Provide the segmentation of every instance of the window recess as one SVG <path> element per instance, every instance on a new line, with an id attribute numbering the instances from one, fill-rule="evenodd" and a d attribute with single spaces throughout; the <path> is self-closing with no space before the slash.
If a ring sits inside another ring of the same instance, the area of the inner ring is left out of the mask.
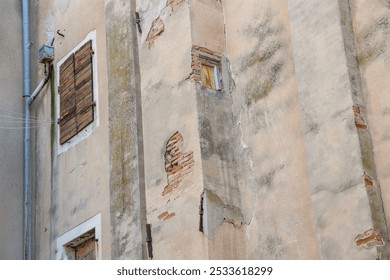
<path id="1" fill-rule="evenodd" d="M 196 46 L 193 46 L 192 51 L 192 72 L 190 78 L 195 81 L 201 83 L 202 86 L 209 89 L 220 91 L 222 90 L 221 68 L 221 61 L 222 55 L 205 48 Z"/>
<path id="2" fill-rule="evenodd" d="M 96 251 L 97 241 L 95 235 L 95 229 L 93 229 L 76 238 L 67 244 L 66 243 L 65 247 L 67 254 L 68 259 L 73 260 L 96 260 Z"/>
<path id="3" fill-rule="evenodd" d="M 56 258 L 59 259 L 82 260 L 102 259 L 101 226 L 101 215 L 100 213 L 96 215 L 78 225 L 57 238 L 56 243 Z"/>

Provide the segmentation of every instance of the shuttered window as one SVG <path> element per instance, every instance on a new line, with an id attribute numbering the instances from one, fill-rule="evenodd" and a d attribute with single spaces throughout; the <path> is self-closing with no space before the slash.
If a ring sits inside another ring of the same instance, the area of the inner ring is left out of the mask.
<path id="1" fill-rule="evenodd" d="M 90 40 L 74 53 L 67 58 L 60 67 L 59 89 L 58 90 L 60 97 L 60 116 L 58 121 L 60 128 L 60 143 L 61 145 L 68 141 L 91 123 L 93 122 L 94 118 L 93 78 L 92 55 L 93 57 L 92 41 Z"/>

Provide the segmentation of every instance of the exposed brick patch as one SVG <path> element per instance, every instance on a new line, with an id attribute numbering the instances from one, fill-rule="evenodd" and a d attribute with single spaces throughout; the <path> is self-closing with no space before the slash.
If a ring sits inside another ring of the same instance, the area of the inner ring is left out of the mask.
<path id="1" fill-rule="evenodd" d="M 355 118 L 355 123 L 356 127 L 362 129 L 366 129 L 367 127 L 367 126 L 363 118 L 362 118 L 360 109 L 359 105 L 353 105 L 352 109 L 353 109 L 354 114 Z"/>
<path id="2" fill-rule="evenodd" d="M 158 37 L 164 32 L 164 24 L 163 20 L 159 17 L 153 21 L 150 29 L 146 40 L 148 43 L 148 47 L 149 49 L 153 46 L 156 39 Z"/>
<path id="3" fill-rule="evenodd" d="M 371 248 L 375 246 L 378 247 L 384 246 L 385 244 L 384 240 L 378 232 L 372 229 L 366 231 L 362 234 L 360 234 L 355 238 L 355 242 L 356 246 L 360 247 L 362 246 L 366 248 Z"/>
<path id="4" fill-rule="evenodd" d="M 161 213 L 158 217 L 159 220 L 163 219 L 163 218 L 169 214 L 166 210 L 165 212 Z"/>
<path id="5" fill-rule="evenodd" d="M 192 53 L 191 56 L 192 62 L 191 60 L 191 65 L 192 71 L 189 77 L 189 79 L 193 80 L 197 82 L 201 82 L 201 65 L 200 61 L 199 54 Z"/>
<path id="6" fill-rule="evenodd" d="M 184 141 L 182 136 L 179 132 L 175 132 L 169 139 L 166 145 L 165 160 L 165 170 L 167 174 L 168 185 L 164 189 L 162 193 L 163 196 L 171 192 L 175 189 L 179 187 L 182 180 L 192 172 L 194 164 L 193 153 L 192 151 L 187 152 L 183 153 Z"/>
<path id="7" fill-rule="evenodd" d="M 365 186 L 368 188 L 372 188 L 373 186 L 373 182 L 372 178 L 365 173 L 364 172 L 364 176 Z"/>
<path id="8" fill-rule="evenodd" d="M 175 213 L 171 213 L 169 214 L 163 218 L 164 221 L 169 219 L 175 216 Z"/>
<path id="9" fill-rule="evenodd" d="M 162 213 L 158 216 L 159 221 L 160 220 L 164 220 L 164 221 L 169 219 L 175 216 L 175 213 L 170 213 L 166 211 Z"/>

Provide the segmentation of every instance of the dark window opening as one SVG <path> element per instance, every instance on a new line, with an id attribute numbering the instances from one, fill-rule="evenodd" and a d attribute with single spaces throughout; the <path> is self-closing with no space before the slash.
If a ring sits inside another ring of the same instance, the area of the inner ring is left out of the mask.
<path id="1" fill-rule="evenodd" d="M 76 238 L 65 245 L 66 250 L 68 259 L 75 260 L 96 260 L 96 253 L 97 241 L 95 237 L 95 229 L 93 229 Z"/>

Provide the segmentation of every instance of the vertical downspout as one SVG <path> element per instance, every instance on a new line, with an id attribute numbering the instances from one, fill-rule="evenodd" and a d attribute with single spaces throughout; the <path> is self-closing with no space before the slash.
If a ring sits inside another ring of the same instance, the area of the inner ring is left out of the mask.
<path id="1" fill-rule="evenodd" d="M 30 154 L 30 114 L 29 110 L 30 96 L 30 46 L 29 23 L 29 0 L 22 0 L 22 10 L 23 32 L 23 65 L 24 87 L 24 91 L 23 95 L 25 104 L 24 109 L 24 144 L 23 175 L 23 191 L 24 195 L 23 202 L 23 241 L 24 259 L 28 260 L 32 260 L 32 240 L 31 199 L 31 177 Z"/>

